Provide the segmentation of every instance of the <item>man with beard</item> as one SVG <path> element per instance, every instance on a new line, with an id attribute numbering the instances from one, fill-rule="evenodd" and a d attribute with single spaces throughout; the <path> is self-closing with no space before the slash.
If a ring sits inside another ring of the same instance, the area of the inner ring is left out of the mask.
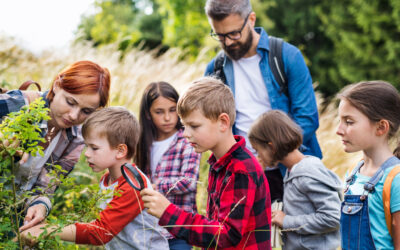
<path id="1" fill-rule="evenodd" d="M 226 79 L 226 83 L 231 89 L 235 97 L 236 109 L 236 118 L 234 128 L 234 134 L 246 137 L 246 145 L 254 154 L 255 152 L 248 141 L 247 133 L 253 122 L 263 113 L 272 109 L 278 109 L 287 113 L 303 129 L 303 144 L 300 149 L 304 154 L 316 156 L 321 158 L 322 154 L 315 133 L 319 125 L 318 118 L 318 112 L 311 77 L 301 52 L 294 46 L 288 43 L 284 42 L 282 46 L 282 58 L 284 66 L 284 72 L 287 78 L 287 95 L 280 90 L 280 86 L 274 77 L 268 61 L 268 56 L 270 49 L 268 35 L 262 27 L 255 27 L 256 15 L 253 11 L 249 0 L 207 0 L 205 10 L 212 28 L 210 33 L 212 37 L 219 41 L 225 54 L 223 65 L 223 71 Z M 281 168 L 266 168 L 266 174 L 270 184 L 272 200 L 282 198 L 282 175 L 285 168 L 281 165 Z M 214 75 L 216 57 L 207 66 L 205 75 Z M 260 162 L 264 167 L 266 165 Z"/>

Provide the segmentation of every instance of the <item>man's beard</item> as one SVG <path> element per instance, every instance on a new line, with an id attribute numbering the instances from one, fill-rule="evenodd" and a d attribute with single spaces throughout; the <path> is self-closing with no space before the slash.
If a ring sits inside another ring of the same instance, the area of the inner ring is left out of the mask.
<path id="1" fill-rule="evenodd" d="M 237 41 L 229 46 L 226 46 L 224 42 L 223 44 L 223 48 L 226 53 L 231 59 L 236 61 L 237 60 L 241 59 L 249 50 L 252 44 L 253 40 L 253 36 L 252 32 L 249 32 L 249 34 L 245 42 L 243 43 L 239 43 L 241 42 Z"/>

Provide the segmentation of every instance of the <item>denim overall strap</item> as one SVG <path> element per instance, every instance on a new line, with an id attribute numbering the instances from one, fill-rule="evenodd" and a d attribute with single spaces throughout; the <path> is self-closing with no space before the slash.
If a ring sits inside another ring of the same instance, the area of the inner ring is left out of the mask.
<path id="1" fill-rule="evenodd" d="M 371 233 L 370 226 L 368 208 L 368 193 L 373 192 L 376 185 L 382 177 L 385 169 L 399 163 L 400 161 L 397 157 L 391 157 L 383 163 L 379 169 L 364 186 L 364 191 L 363 195 L 345 195 L 341 208 L 341 217 L 340 221 L 341 227 L 340 229 L 342 238 L 342 249 L 346 250 L 361 249 L 375 249 L 375 247 Z M 364 163 L 360 162 L 346 181 L 347 183 L 346 193 L 348 188 L 354 181 L 354 176 Z"/>
<path id="2" fill-rule="evenodd" d="M 366 194 L 368 193 L 372 193 L 374 190 L 375 186 L 380 180 L 383 176 L 384 172 L 386 169 L 395 165 L 400 164 L 400 159 L 394 156 L 392 156 L 383 163 L 373 177 L 372 176 L 368 182 L 364 184 L 364 189 Z"/>
<path id="3" fill-rule="evenodd" d="M 364 162 L 365 161 L 360 161 L 357 165 L 353 170 L 349 176 L 347 177 L 346 182 L 346 187 L 344 191 L 344 193 L 347 193 L 349 187 L 354 181 L 354 177 L 361 167 L 363 166 Z"/>

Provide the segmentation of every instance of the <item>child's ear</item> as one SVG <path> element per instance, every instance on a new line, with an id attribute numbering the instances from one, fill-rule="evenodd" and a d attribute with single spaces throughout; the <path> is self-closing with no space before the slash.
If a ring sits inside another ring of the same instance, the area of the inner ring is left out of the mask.
<path id="1" fill-rule="evenodd" d="M 119 144 L 117 147 L 117 159 L 121 159 L 126 158 L 128 151 L 127 145 L 125 144 Z"/>
<path id="2" fill-rule="evenodd" d="M 376 134 L 377 136 L 381 136 L 387 134 L 389 132 L 390 128 L 389 122 L 386 120 L 381 120 L 375 124 L 377 124 Z"/>
<path id="3" fill-rule="evenodd" d="M 275 153 L 276 152 L 276 148 L 272 142 L 268 142 L 268 144 L 267 144 L 272 153 Z"/>
<path id="4" fill-rule="evenodd" d="M 223 113 L 219 115 L 218 119 L 220 122 L 220 128 L 222 132 L 224 132 L 228 129 L 230 129 L 230 118 L 228 114 L 224 113 Z"/>

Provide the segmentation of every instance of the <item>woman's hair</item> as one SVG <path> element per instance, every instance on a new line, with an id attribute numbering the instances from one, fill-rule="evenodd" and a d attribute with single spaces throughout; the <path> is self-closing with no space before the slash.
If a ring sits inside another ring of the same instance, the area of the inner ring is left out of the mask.
<path id="1" fill-rule="evenodd" d="M 99 107 L 103 107 L 107 105 L 109 99 L 110 81 L 110 74 L 107 68 L 104 68 L 93 62 L 89 61 L 79 61 L 70 65 L 60 73 L 56 76 L 47 95 L 47 99 L 51 102 L 54 97 L 54 93 L 53 89 L 55 85 L 56 85 L 65 91 L 71 94 L 90 94 L 99 93 L 100 99 Z"/>
<path id="2" fill-rule="evenodd" d="M 388 120 L 389 125 L 388 139 L 394 136 L 398 130 L 400 125 L 400 97 L 399 93 L 394 86 L 387 82 L 376 80 L 378 81 L 366 81 L 352 84 L 344 88 L 337 96 L 342 100 L 346 100 L 353 106 L 366 116 L 372 122 L 378 122 L 382 120 Z M 400 143 L 394 152 L 395 155 L 400 158 Z"/>
<path id="3" fill-rule="evenodd" d="M 137 149 L 135 156 L 135 162 L 138 167 L 147 174 L 151 174 L 150 163 L 150 149 L 153 142 L 157 137 L 157 129 L 153 122 L 151 117 L 150 110 L 151 106 L 156 99 L 161 96 L 174 102 L 177 103 L 180 96 L 172 85 L 166 82 L 160 82 L 153 82 L 148 85 L 144 91 L 141 101 L 140 106 L 139 122 L 140 124 L 141 132 Z M 176 129 L 180 129 L 183 127 L 181 123 L 179 117 L 176 125 Z"/>
<path id="4" fill-rule="evenodd" d="M 248 134 L 248 137 L 251 143 L 264 147 L 270 147 L 272 154 L 272 161 L 274 162 L 283 160 L 289 153 L 299 148 L 302 143 L 302 130 L 290 117 L 283 112 L 278 110 L 271 110 L 261 115 L 252 125 Z"/>

